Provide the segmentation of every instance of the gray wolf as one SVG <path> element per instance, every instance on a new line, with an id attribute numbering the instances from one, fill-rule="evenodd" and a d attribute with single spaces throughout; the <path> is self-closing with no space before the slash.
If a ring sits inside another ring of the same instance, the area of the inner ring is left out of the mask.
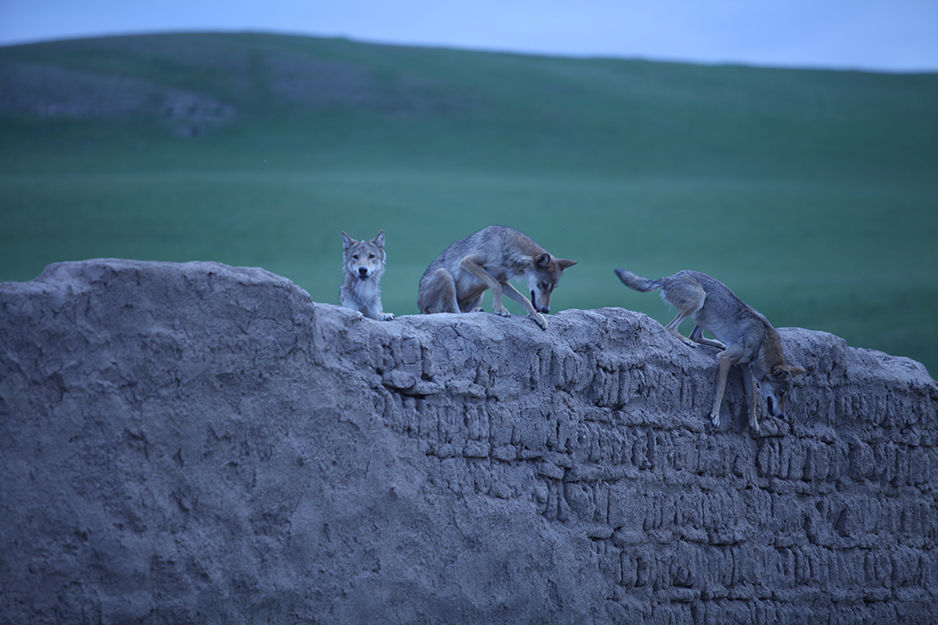
<path id="1" fill-rule="evenodd" d="M 720 349 L 716 392 L 710 417 L 714 425 L 719 426 L 719 413 L 730 365 L 737 365 L 743 368 L 744 389 L 749 401 L 749 425 L 755 432 L 759 430 L 756 395 L 753 386 L 758 385 L 765 398 L 767 411 L 772 416 L 782 416 L 786 400 L 791 390 L 793 376 L 803 373 L 804 368 L 786 365 L 778 333 L 764 316 L 742 301 L 722 282 L 703 273 L 685 270 L 656 280 L 650 280 L 617 268 L 616 273 L 625 286 L 644 292 L 660 288 L 662 298 L 678 309 L 678 313 L 665 328 L 688 345 L 699 343 Z M 689 316 L 696 323 L 688 339 L 679 334 L 678 327 Z M 719 341 L 703 337 L 702 330 L 710 331 Z"/>
<path id="2" fill-rule="evenodd" d="M 492 225 L 450 245 L 430 264 L 420 280 L 418 295 L 419 312 L 426 314 L 444 312 L 470 312 L 480 310 L 483 292 L 492 289 L 493 311 L 500 316 L 510 316 L 502 302 L 503 293 L 525 307 L 530 317 L 545 331 L 547 324 L 541 313 L 548 313 L 551 294 L 556 287 L 563 271 L 574 265 L 576 261 L 554 257 L 525 234 L 507 227 Z M 517 277 L 526 277 L 531 295 L 529 300 L 508 282 Z"/>
<path id="3" fill-rule="evenodd" d="M 374 320 L 393 320 L 394 314 L 383 312 L 381 301 L 380 281 L 385 271 L 386 260 L 384 231 L 382 229 L 373 240 L 367 241 L 357 241 L 344 232 L 341 233 L 344 251 L 344 281 L 340 289 L 339 300 L 341 306 L 353 309 Z"/>

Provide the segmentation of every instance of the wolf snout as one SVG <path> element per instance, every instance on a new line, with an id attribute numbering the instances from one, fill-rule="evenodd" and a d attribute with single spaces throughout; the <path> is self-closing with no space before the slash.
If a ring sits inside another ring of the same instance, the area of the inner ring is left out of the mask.
<path id="1" fill-rule="evenodd" d="M 363 279 L 368 277 L 368 269 L 365 267 L 360 267 L 359 266 L 358 271 L 359 278 Z"/>
<path id="2" fill-rule="evenodd" d="M 548 314 L 549 312 L 549 306 L 545 306 L 539 307 L 536 300 L 536 295 L 534 290 L 531 290 L 530 299 L 533 308 L 537 311 L 541 313 Z"/>

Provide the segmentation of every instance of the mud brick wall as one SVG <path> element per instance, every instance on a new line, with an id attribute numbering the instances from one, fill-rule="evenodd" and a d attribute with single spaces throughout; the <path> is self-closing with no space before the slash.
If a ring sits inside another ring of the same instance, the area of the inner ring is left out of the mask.
<path id="1" fill-rule="evenodd" d="M 918 362 L 852 347 L 830 334 L 797 329 L 781 330 L 789 360 L 805 368 L 785 418 L 766 418 L 760 435 L 747 428 L 739 374 L 732 372 L 719 430 L 706 421 L 716 370 L 714 349 L 681 345 L 647 316 L 615 308 L 550 314 L 547 333 L 522 316 L 505 319 L 489 314 L 415 316 L 376 323 L 334 306 L 314 303 L 290 281 L 264 271 L 206 263 L 172 264 L 103 260 L 53 265 L 34 281 L 0 286 L 0 622 L 33 623 L 698 623 L 933 623 L 938 610 L 938 387 Z"/>

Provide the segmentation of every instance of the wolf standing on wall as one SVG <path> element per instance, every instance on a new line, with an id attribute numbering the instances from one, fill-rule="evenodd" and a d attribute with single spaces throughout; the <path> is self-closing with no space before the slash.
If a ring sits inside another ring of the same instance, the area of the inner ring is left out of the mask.
<path id="1" fill-rule="evenodd" d="M 380 281 L 385 270 L 386 258 L 384 246 L 385 236 L 382 229 L 373 240 L 367 241 L 357 241 L 344 232 L 341 233 L 344 250 L 344 281 L 340 289 L 339 301 L 341 306 L 353 309 L 372 319 L 388 321 L 394 319 L 394 314 L 382 312 Z"/>
<path id="2" fill-rule="evenodd" d="M 489 226 L 450 245 L 430 264 L 420 281 L 418 295 L 418 307 L 423 314 L 446 312 L 472 312 L 480 309 L 483 292 L 492 289 L 493 311 L 500 316 L 509 316 L 509 312 L 502 303 L 502 294 L 506 295 L 526 308 L 531 318 L 544 330 L 548 325 L 541 313 L 548 313 L 551 293 L 555 289 L 563 271 L 577 261 L 555 258 L 524 233 L 502 226 Z M 512 278 L 526 276 L 531 294 L 530 301 L 508 282 Z"/>

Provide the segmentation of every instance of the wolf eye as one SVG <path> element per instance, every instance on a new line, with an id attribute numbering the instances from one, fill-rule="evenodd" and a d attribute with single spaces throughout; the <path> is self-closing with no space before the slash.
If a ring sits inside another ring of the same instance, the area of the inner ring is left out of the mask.
<path id="1" fill-rule="evenodd" d="M 358 260 L 359 258 L 360 257 L 356 254 L 353 254 L 352 257 L 353 260 Z"/>
<path id="2" fill-rule="evenodd" d="M 368 256 L 369 259 L 373 259 L 375 258 L 375 254 L 371 253 Z"/>

